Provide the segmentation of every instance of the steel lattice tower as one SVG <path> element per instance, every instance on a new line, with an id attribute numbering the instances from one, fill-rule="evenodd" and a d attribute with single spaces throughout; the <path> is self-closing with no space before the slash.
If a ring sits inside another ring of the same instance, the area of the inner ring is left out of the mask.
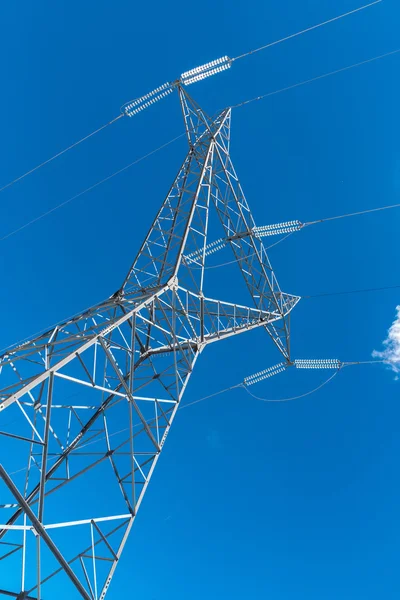
<path id="1" fill-rule="evenodd" d="M 0 480 L 0 575 L 0 594 L 20 599 L 56 598 L 61 585 L 69 590 L 69 598 L 104 599 L 197 359 L 208 344 L 263 326 L 286 360 L 290 361 L 288 315 L 300 298 L 281 292 L 261 239 L 253 234 L 255 224 L 229 155 L 231 111 L 226 109 L 211 120 L 179 84 L 178 90 L 189 146 L 188 153 L 120 289 L 107 300 L 31 340 L 10 349 L 0 357 L 0 430 L 1 455 Z M 208 298 L 203 291 L 206 259 L 213 246 L 207 238 L 211 214 L 219 220 L 224 243 L 231 248 L 254 303 L 254 308 Z M 27 468 L 15 471 L 23 456 Z"/>

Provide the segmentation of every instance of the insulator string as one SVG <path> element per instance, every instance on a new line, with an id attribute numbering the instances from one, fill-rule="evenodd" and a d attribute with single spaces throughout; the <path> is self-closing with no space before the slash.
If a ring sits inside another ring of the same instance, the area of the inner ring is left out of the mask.
<path id="1" fill-rule="evenodd" d="M 376 0 L 363 6 L 332 18 L 280 39 L 257 48 L 231 59 L 227 56 L 221 58 L 196 68 L 188 72 L 182 74 L 180 78 L 171 83 L 167 82 L 149 93 L 137 98 L 131 102 L 131 111 L 125 110 L 115 118 L 107 123 L 36 166 L 3 186 L 0 189 L 0 193 L 74 148 L 86 140 L 92 137 L 126 115 L 131 116 L 148 107 L 156 101 L 162 99 L 176 88 L 178 83 L 186 85 L 199 81 L 211 75 L 216 74 L 230 67 L 233 62 L 304 34 L 311 31 L 359 12 L 382 2 L 382 0 Z M 305 82 L 240 103 L 235 106 L 235 108 L 280 92 L 325 77 L 335 73 L 330 73 Z M 387 55 L 384 55 L 364 62 L 370 62 Z M 354 65 L 341 70 L 345 70 L 360 65 Z"/>
<path id="2" fill-rule="evenodd" d="M 315 388 L 303 394 L 291 397 L 284 398 L 278 399 L 271 399 L 260 397 L 256 395 L 249 390 L 247 386 L 243 386 L 245 390 L 250 396 L 259 401 L 270 403 L 281 403 L 288 402 L 300 399 L 306 397 L 315 393 L 326 385 L 340 372 L 340 367 L 327 379 L 321 384 Z"/>
<path id="3" fill-rule="evenodd" d="M 400 208 L 400 203 L 360 211 L 334 216 L 302 223 L 300 221 L 297 231 L 291 231 L 285 235 L 281 239 L 265 248 L 266 251 L 281 243 L 290 236 L 299 231 L 305 227 L 322 223 L 335 220 L 377 212 L 396 208 Z M 250 255 L 234 260 L 229 261 L 215 265 L 205 265 L 203 269 L 214 269 L 223 267 L 253 257 L 254 253 L 250 254 Z M 188 265 L 192 269 L 202 269 L 202 266 Z M 262 231 L 258 231 L 257 237 L 262 237 Z M 217 247 L 214 252 L 223 248 L 223 245 L 219 248 Z"/>
<path id="4" fill-rule="evenodd" d="M 189 403 L 181 405 L 177 410 L 181 410 L 236 389 L 243 389 L 253 398 L 259 401 L 267 403 L 282 403 L 294 401 L 311 395 L 317 392 L 324 387 L 346 366 L 363 365 L 382 363 L 387 363 L 387 361 L 381 360 L 370 360 L 368 361 L 343 362 L 338 369 L 323 382 L 315 388 L 305 393 L 296 396 L 278 399 L 271 399 L 258 396 L 251 392 L 248 387 L 243 382 L 207 395 Z M 96 439 L 83 444 L 79 446 L 80 450 L 87 447 L 105 440 L 107 436 L 101 436 Z M 128 432 L 131 428 L 127 427 L 112 433 L 107 434 L 109 438 Z M 14 475 L 25 470 L 26 466 L 9 474 Z M 49 457 L 48 462 L 57 460 L 58 456 Z M 146 422 L 150 427 L 154 422 L 154 418 Z M 134 426 L 136 428 L 143 425 L 139 423 Z M 40 468 L 40 462 L 36 465 Z M 0 508 L 4 507 L 0 505 Z"/>
<path id="5" fill-rule="evenodd" d="M 242 102 L 231 106 L 231 108 L 238 108 L 251 103 L 307 84 L 357 67 L 386 57 L 400 52 L 400 48 L 395 50 L 372 58 L 301 82 Z M 0 242 L 12 236 L 69 203 L 80 196 L 97 187 L 133 165 L 168 145 L 180 137 L 184 137 L 184 133 L 151 152 L 97 183 L 62 203 L 35 218 L 13 231 L 0 238 Z M 125 115 L 121 114 L 108 123 L 52 157 L 4 186 L 0 188 L 0 192 L 11 186 L 15 183 L 66 152 L 107 127 Z M 362 214 L 399 206 L 398 204 L 392 206 L 369 210 L 342 216 L 329 218 L 313 222 L 304 223 L 304 226 L 348 216 L 353 216 L 357 214 Z"/>
<path id="6" fill-rule="evenodd" d="M 206 270 L 220 268 L 226 266 L 246 260 L 251 258 L 257 254 L 254 252 L 250 254 L 240 258 L 222 263 L 215 265 L 205 265 L 204 268 Z M 265 252 L 269 250 L 275 246 L 281 243 L 295 232 L 290 232 L 282 238 L 276 242 L 264 248 Z M 202 268 L 201 266 L 197 266 L 187 265 L 191 269 L 201 270 Z"/>

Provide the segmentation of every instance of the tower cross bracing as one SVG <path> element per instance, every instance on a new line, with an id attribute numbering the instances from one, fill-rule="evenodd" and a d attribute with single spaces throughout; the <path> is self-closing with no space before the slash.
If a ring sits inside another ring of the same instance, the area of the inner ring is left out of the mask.
<path id="1" fill-rule="evenodd" d="M 120 289 L 103 302 L 28 341 L 10 349 L 0 357 L 0 439 L 1 446 L 0 489 L 0 571 L 13 564 L 1 594 L 20 599 L 51 597 L 62 583 L 70 586 L 70 598 L 104 599 L 196 363 L 205 346 L 259 327 L 264 328 L 286 362 L 290 362 L 289 314 L 300 298 L 282 292 L 255 224 L 230 157 L 231 110 L 227 108 L 211 119 L 179 84 L 178 89 L 189 149 L 176 177 Z M 209 233 L 212 218 L 219 222 L 220 233 L 231 250 L 252 299 L 249 306 L 209 297 L 205 277 L 210 244 Z M 14 472 L 24 458 L 25 468 Z"/>

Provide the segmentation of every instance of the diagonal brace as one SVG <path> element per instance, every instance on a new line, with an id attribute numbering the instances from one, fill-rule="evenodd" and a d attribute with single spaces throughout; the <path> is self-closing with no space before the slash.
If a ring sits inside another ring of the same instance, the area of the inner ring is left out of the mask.
<path id="1" fill-rule="evenodd" d="M 27 516 L 31 522 L 37 534 L 41 537 L 60 565 L 77 589 L 81 595 L 86 600 L 91 600 L 91 599 L 71 568 L 49 536 L 43 526 L 37 518 L 34 513 L 17 488 L 2 465 L 0 463 L 0 476 L 4 481 L 6 485 L 21 507 L 23 511 Z"/>

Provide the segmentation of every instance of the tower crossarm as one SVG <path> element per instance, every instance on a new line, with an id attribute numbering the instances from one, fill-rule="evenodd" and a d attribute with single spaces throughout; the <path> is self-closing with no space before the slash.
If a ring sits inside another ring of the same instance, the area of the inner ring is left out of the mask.
<path id="1" fill-rule="evenodd" d="M 180 343 L 182 347 L 202 350 L 205 345 L 276 321 L 281 318 L 280 313 L 269 313 L 253 308 L 200 296 L 182 288 L 179 288 L 175 310 L 176 314 L 182 325 L 180 336 Z M 143 356 L 150 356 L 170 352 L 175 352 L 177 348 L 174 344 L 157 346 L 151 345 Z"/>
<path id="2" fill-rule="evenodd" d="M 122 286 L 106 300 L 10 349 L 0 356 L 0 503 L 0 545 L 10 544 L 22 553 L 21 569 L 11 569 L 15 583 L 3 587 L 16 590 L 15 597 L 42 597 L 42 587 L 55 597 L 60 586 L 71 585 L 69 598 L 104 600 L 112 578 L 197 361 L 206 345 L 264 326 L 286 359 L 290 358 L 288 317 L 299 298 L 282 293 L 261 240 L 253 235 L 254 221 L 230 159 L 230 109 L 223 110 L 212 120 L 177 83 L 190 148 Z M 211 252 L 207 242 L 209 228 L 215 227 L 226 246 L 230 246 L 256 306 L 252 307 L 210 297 L 204 292 L 206 263 Z M 44 565 L 45 545 L 57 563 Z M 105 515 L 104 494 L 113 512 Z M 75 535 L 77 526 L 87 533 Z M 19 470 L 17 460 L 28 466 Z M 247 381 L 254 383 L 258 376 Z"/>
<path id="3" fill-rule="evenodd" d="M 230 155 L 230 138 L 231 112 L 229 108 L 224 114 L 221 126 L 214 137 L 215 143 L 211 188 L 211 201 L 215 207 L 224 230 L 226 243 L 230 245 L 234 255 L 256 307 L 267 312 L 278 312 L 281 316 L 282 320 L 279 326 L 270 327 L 266 325 L 266 329 L 285 358 L 290 359 L 290 336 L 288 315 L 299 300 L 299 297 L 282 292 L 266 251 L 261 239 L 253 234 L 255 222 L 233 165 Z M 181 94 L 181 102 L 183 106 L 183 114 L 187 115 L 186 120 L 187 129 L 193 128 L 191 117 L 197 110 L 196 105 L 185 90 Z M 206 117 L 201 112 L 201 123 Z M 199 253 L 194 254 L 197 262 Z"/>

